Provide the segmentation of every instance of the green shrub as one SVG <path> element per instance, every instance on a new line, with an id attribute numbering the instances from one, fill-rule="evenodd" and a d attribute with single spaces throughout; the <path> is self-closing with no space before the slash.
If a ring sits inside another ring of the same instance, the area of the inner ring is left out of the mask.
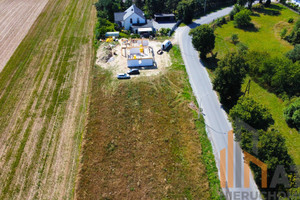
<path id="1" fill-rule="evenodd" d="M 229 17 L 230 15 L 230 20 L 234 20 L 234 15 L 238 13 L 239 12 L 244 9 L 244 7 L 238 4 L 235 4 L 233 10 L 230 12 Z"/>
<path id="2" fill-rule="evenodd" d="M 237 44 L 239 41 L 239 39 L 238 34 L 232 34 L 231 37 L 231 41 L 233 44 Z"/>
<path id="3" fill-rule="evenodd" d="M 238 42 L 237 46 L 238 52 L 242 54 L 246 54 L 249 48 L 248 47 L 246 44 L 239 42 Z"/>
<path id="4" fill-rule="evenodd" d="M 98 20 L 95 27 L 95 31 L 96 39 L 98 40 L 105 37 L 105 33 L 108 32 L 115 31 L 114 24 L 107 20 L 108 19 L 102 18 L 98 18 Z"/>
<path id="5" fill-rule="evenodd" d="M 272 124 L 274 124 L 274 121 L 268 109 L 264 106 L 260 104 L 253 99 L 249 97 L 241 97 L 238 101 L 236 105 L 230 110 L 230 116 L 234 119 L 238 119 L 243 120 L 243 121 L 251 126 L 256 129 L 260 129 L 267 130 L 268 127 Z"/>
<path id="6" fill-rule="evenodd" d="M 165 36 L 169 35 L 167 34 L 172 30 L 169 28 L 163 28 L 159 29 L 159 31 L 160 35 Z"/>
<path id="7" fill-rule="evenodd" d="M 248 53 L 246 57 L 249 68 L 249 72 L 250 76 L 254 78 L 259 84 L 273 92 L 277 94 L 287 94 L 289 97 L 297 95 L 296 96 L 300 94 L 300 63 L 298 62 L 294 63 L 290 60 L 284 57 L 270 58 L 269 53 L 255 52 L 252 51 Z"/>
<path id="8" fill-rule="evenodd" d="M 130 37 L 133 38 L 140 38 L 142 37 L 138 34 L 131 34 Z"/>
<path id="9" fill-rule="evenodd" d="M 289 18 L 288 21 L 288 23 L 293 23 L 294 22 L 294 18 Z"/>
<path id="10" fill-rule="evenodd" d="M 280 35 L 282 39 L 286 36 L 287 30 L 285 27 L 284 30 L 283 28 L 280 34 Z"/>
<path id="11" fill-rule="evenodd" d="M 251 25 L 251 16 L 250 18 L 251 11 L 247 10 L 248 9 L 244 9 L 238 13 L 234 15 L 234 22 L 237 27 L 247 27 Z"/>
<path id="12" fill-rule="evenodd" d="M 287 51 L 286 57 L 293 61 L 293 62 L 300 61 L 300 44 L 296 44 L 294 47 L 294 49 L 288 52 Z"/>
<path id="13" fill-rule="evenodd" d="M 296 44 L 300 44 L 300 17 L 295 24 L 295 25 L 291 33 L 289 33 L 291 34 L 285 37 L 286 40 L 294 45 Z"/>
<path id="14" fill-rule="evenodd" d="M 299 130 L 300 128 L 300 99 L 299 97 L 296 101 L 288 105 L 284 110 L 284 116 L 286 121 L 290 126 L 295 127 Z"/>

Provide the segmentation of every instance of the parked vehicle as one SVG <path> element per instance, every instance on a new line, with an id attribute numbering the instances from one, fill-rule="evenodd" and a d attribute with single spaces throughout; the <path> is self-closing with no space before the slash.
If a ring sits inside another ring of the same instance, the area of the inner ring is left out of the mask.
<path id="1" fill-rule="evenodd" d="M 172 47 L 172 44 L 170 40 L 166 40 L 162 43 L 161 48 L 162 50 L 166 50 Z"/>
<path id="2" fill-rule="evenodd" d="M 140 74 L 139 70 L 137 69 L 130 69 L 127 73 L 127 74 L 132 75 L 136 75 Z"/>
<path id="3" fill-rule="evenodd" d="M 122 74 L 118 74 L 117 77 L 119 79 L 130 79 L 130 75 L 129 75 L 125 73 L 120 73 Z"/>

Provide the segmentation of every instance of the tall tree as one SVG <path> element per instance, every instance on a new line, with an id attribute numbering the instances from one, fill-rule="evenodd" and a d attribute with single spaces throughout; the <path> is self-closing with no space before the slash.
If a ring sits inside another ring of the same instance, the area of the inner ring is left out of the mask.
<path id="1" fill-rule="evenodd" d="M 166 3 L 165 8 L 166 12 L 169 12 L 174 13 L 176 11 L 177 7 L 178 3 L 179 5 L 180 0 L 166 0 Z"/>
<path id="2" fill-rule="evenodd" d="M 194 16 L 194 4 L 193 0 L 183 0 L 178 4 L 177 8 L 178 18 L 182 20 L 183 20 L 183 22 L 187 24 L 191 23 Z"/>
<path id="3" fill-rule="evenodd" d="M 235 53 L 231 53 L 227 55 L 226 55 L 224 59 L 223 59 L 218 62 L 218 66 L 215 73 L 215 78 L 213 81 L 213 88 L 218 92 L 220 96 L 221 102 L 230 108 L 235 104 L 239 97 L 241 92 L 241 85 L 246 75 L 246 69 L 245 71 L 246 66 L 244 58 L 242 55 Z"/>
<path id="4" fill-rule="evenodd" d="M 248 9 L 251 10 L 252 10 L 252 8 L 253 2 L 256 0 L 248 0 Z"/>
<path id="5" fill-rule="evenodd" d="M 205 58 L 208 53 L 212 52 L 215 46 L 215 37 L 213 29 L 208 25 L 204 24 L 206 25 L 201 25 L 191 30 L 189 34 L 192 35 L 192 41 L 193 45 L 197 51 L 200 51 L 200 56 L 201 58 Z"/>

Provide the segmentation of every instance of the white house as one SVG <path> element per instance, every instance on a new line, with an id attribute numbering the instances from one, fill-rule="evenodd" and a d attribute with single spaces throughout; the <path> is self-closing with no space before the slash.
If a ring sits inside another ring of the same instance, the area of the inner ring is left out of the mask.
<path id="1" fill-rule="evenodd" d="M 114 13 L 114 22 L 125 29 L 126 30 L 131 30 L 136 33 L 138 33 L 138 28 L 153 28 L 152 23 L 147 23 L 147 20 L 144 15 L 143 11 L 138 8 L 134 3 L 133 5 L 128 8 L 125 12 L 118 12 Z"/>

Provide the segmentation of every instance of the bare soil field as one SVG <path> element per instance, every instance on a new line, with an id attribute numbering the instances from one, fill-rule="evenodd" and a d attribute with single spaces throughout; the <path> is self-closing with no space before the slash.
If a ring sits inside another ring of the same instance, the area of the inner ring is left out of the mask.
<path id="1" fill-rule="evenodd" d="M 74 195 L 76 178 L 79 162 L 81 143 L 87 119 L 87 110 L 89 98 L 89 80 L 91 68 L 94 64 L 93 32 L 96 19 L 96 12 L 93 5 L 94 0 L 49 0 L 45 8 L 33 24 L 25 37 L 13 54 L 0 74 L 0 195 L 0 199 L 10 199 L 72 199 Z M 30 5 L 41 9 L 42 1 L 37 1 L 30 0 L 31 4 L 25 3 L 13 8 L 17 10 Z M 15 0 L 10 3 L 22 2 Z M 10 1 L 2 0 L 1 3 Z M 23 15 L 28 14 L 28 10 Z M 30 20 L 28 15 L 26 20 Z M 34 2 L 38 5 L 33 6 Z M 16 21 L 21 19 L 17 17 Z"/>
<path id="2" fill-rule="evenodd" d="M 113 46 L 111 50 L 110 51 L 109 44 L 110 43 L 103 42 L 97 51 L 97 57 L 96 64 L 100 66 L 113 72 L 114 77 L 115 76 L 119 73 L 126 73 L 129 69 L 127 66 L 127 58 L 121 55 L 121 45 L 117 43 L 117 45 Z M 149 42 L 149 46 L 153 48 L 154 54 L 154 59 L 156 63 L 156 68 L 152 68 L 144 69 L 140 70 L 140 76 L 150 76 L 165 72 L 166 68 L 172 65 L 170 56 L 168 52 L 164 52 L 162 55 L 158 55 L 157 52 L 161 47 L 161 42 L 150 40 Z M 107 62 L 107 58 L 112 58 L 112 61 Z M 137 76 L 132 76 L 133 79 Z"/>
<path id="3" fill-rule="evenodd" d="M 4 67 L 18 46 L 24 38 L 33 24 L 36 19 L 42 11 L 49 0 L 1 0 L 0 3 L 0 50 L 1 48 L 0 55 L 0 73 Z"/>

